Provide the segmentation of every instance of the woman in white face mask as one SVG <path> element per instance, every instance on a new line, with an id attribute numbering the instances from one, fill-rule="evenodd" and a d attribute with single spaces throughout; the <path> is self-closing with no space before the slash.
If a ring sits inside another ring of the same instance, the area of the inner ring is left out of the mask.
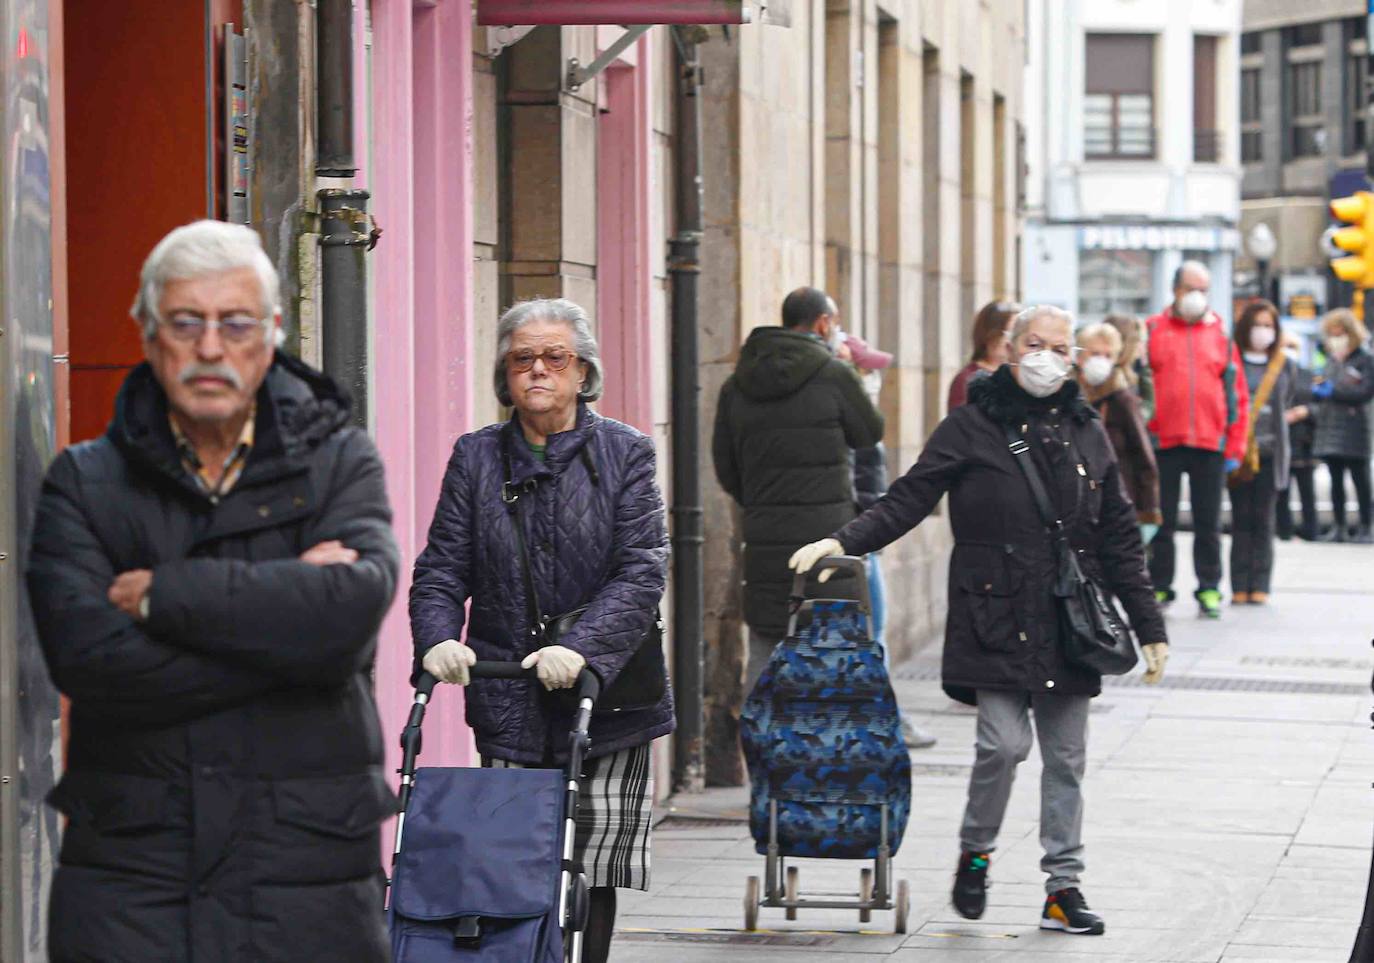
<path id="1" fill-rule="evenodd" d="M 1334 525 L 1321 539 L 1329 541 L 1352 541 L 1363 544 L 1374 543 L 1374 534 L 1371 530 L 1370 433 L 1370 411 L 1374 393 L 1374 357 L 1364 345 L 1368 335 L 1363 323 L 1348 309 L 1336 309 L 1323 317 L 1322 330 L 1327 357 L 1326 367 L 1312 389 L 1313 398 L 1320 402 L 1314 451 L 1316 457 L 1326 462 L 1331 475 Z M 1347 526 L 1345 477 L 1348 473 L 1353 481 L 1359 514 L 1359 525 L 1352 533 Z"/>
<path id="2" fill-rule="evenodd" d="M 1098 411 L 1118 459 L 1123 483 L 1135 507 L 1143 541 L 1148 545 L 1161 523 L 1158 469 L 1142 410 L 1141 401 L 1120 364 L 1124 341 L 1115 326 L 1104 322 L 1086 326 L 1076 335 L 1079 347 L 1078 380 L 1086 399 Z"/>
<path id="3" fill-rule="evenodd" d="M 1100 693 L 1101 675 L 1076 654 L 1059 618 L 1056 571 L 1070 553 L 1103 591 L 1118 598 L 1139 638 L 1150 684 L 1161 680 L 1167 654 L 1166 630 L 1147 575 L 1136 510 L 1123 490 L 1119 464 L 1094 412 L 1071 377 L 1075 353 L 1071 316 L 1058 308 L 1039 306 L 1017 313 L 1011 330 L 1009 363 L 968 383 L 968 404 L 957 407 L 937 426 L 916 464 L 890 486 L 887 494 L 835 534 L 800 548 L 790 559 L 791 569 L 804 573 L 829 554 L 861 555 L 880 550 L 922 522 L 946 496 L 956 544 L 951 558 L 942 683 L 949 696 L 977 707 L 977 744 L 962 827 L 952 895 L 956 910 L 969 919 L 984 914 L 989 866 L 1033 713 L 1045 775 L 1041 819 L 1047 898 L 1039 926 L 1074 933 L 1102 933 L 1105 925 L 1083 897 L 1082 794 L 1089 700 Z M 1066 545 L 1052 535 L 1046 513 L 1061 521 Z M 1042 512 L 1030 478 L 1036 478 L 1048 504 Z"/>
<path id="4" fill-rule="evenodd" d="M 1250 398 L 1245 453 L 1240 466 L 1228 478 L 1232 511 L 1232 537 L 1230 561 L 1233 604 L 1264 604 L 1269 601 L 1274 554 L 1277 498 L 1288 488 L 1292 458 L 1289 425 L 1308 417 L 1308 410 L 1297 403 L 1300 380 L 1297 366 L 1284 354 L 1278 310 L 1268 301 L 1253 301 L 1244 308 L 1234 326 L 1233 338 L 1242 358 Z"/>

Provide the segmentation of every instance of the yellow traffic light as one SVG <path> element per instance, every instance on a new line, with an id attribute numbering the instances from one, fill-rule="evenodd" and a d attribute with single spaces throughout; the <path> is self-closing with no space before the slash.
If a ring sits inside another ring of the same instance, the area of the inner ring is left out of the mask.
<path id="1" fill-rule="evenodd" d="M 1330 209 L 1335 217 L 1352 225 L 1335 231 L 1332 235 L 1332 242 L 1342 250 L 1350 252 L 1351 256 L 1333 259 L 1330 266 L 1338 278 L 1364 288 L 1374 287 L 1374 193 L 1359 190 L 1352 196 L 1331 200 Z"/>

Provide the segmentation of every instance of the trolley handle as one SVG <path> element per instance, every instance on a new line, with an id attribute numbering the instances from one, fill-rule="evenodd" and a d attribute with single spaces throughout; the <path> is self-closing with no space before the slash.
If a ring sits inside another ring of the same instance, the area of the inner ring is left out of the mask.
<path id="1" fill-rule="evenodd" d="M 797 573 L 793 579 L 790 600 L 795 608 L 808 599 L 806 595 L 806 584 L 809 577 L 818 575 L 827 570 L 839 570 L 848 572 L 856 577 L 859 588 L 859 596 L 857 600 L 865 613 L 871 612 L 871 601 L 868 589 L 866 564 L 863 557 L 847 555 L 827 556 L 820 560 L 807 572 Z"/>

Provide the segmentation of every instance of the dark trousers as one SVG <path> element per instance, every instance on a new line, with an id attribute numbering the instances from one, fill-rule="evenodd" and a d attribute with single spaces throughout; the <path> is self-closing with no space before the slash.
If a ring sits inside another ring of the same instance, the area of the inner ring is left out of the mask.
<path id="1" fill-rule="evenodd" d="M 1224 459 L 1221 453 L 1195 448 L 1177 447 L 1158 451 L 1157 456 L 1160 481 L 1162 524 L 1151 544 L 1150 575 L 1157 591 L 1171 590 L 1176 568 L 1174 537 L 1177 526 L 1181 481 L 1184 474 L 1188 475 L 1192 510 L 1194 537 L 1193 559 L 1199 590 L 1217 589 L 1222 576 L 1220 531 Z"/>
<path id="2" fill-rule="evenodd" d="M 1294 465 L 1291 470 L 1290 488 L 1280 492 L 1276 504 L 1276 520 L 1279 534 L 1285 537 L 1291 537 L 1295 531 L 1305 538 L 1311 540 L 1316 538 L 1320 531 L 1317 511 L 1315 481 L 1315 465 L 1300 466 Z M 1295 530 L 1291 499 L 1291 490 L 1294 483 L 1297 487 L 1301 512 L 1301 527 Z"/>
<path id="3" fill-rule="evenodd" d="M 1271 459 L 1262 458 L 1260 470 L 1253 480 L 1230 488 L 1232 512 L 1232 536 L 1230 556 L 1232 593 L 1269 593 L 1274 558 L 1275 508 L 1278 493 L 1274 487 L 1274 467 Z"/>
<path id="4" fill-rule="evenodd" d="M 1370 464 L 1368 459 L 1327 457 L 1325 461 L 1330 472 L 1332 488 L 1333 516 L 1338 530 L 1346 526 L 1346 491 L 1344 481 L 1345 473 L 1349 473 L 1355 489 L 1361 528 L 1371 527 L 1371 485 Z"/>

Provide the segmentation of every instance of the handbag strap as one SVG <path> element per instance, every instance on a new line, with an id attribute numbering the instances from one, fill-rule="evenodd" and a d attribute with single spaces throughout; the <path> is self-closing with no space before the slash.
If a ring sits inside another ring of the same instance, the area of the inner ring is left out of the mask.
<path id="1" fill-rule="evenodd" d="M 1005 425 L 1004 429 L 1008 442 L 1008 448 L 1026 480 L 1039 513 L 1045 525 L 1058 540 L 1066 538 L 1063 522 L 1054 509 L 1045 488 L 1039 472 L 1030 457 L 1030 447 L 1025 438 L 1010 425 Z"/>
<path id="2" fill-rule="evenodd" d="M 514 530 L 525 590 L 527 615 L 530 638 L 540 646 L 546 637 L 547 624 L 542 614 L 536 591 L 524 530 L 523 518 L 518 505 L 524 496 L 533 494 L 537 487 L 537 479 L 532 478 L 519 485 L 514 484 L 510 435 L 511 431 L 509 427 L 501 433 L 501 450 L 504 478 L 501 494 Z"/>
<path id="3" fill-rule="evenodd" d="M 1281 351 L 1276 351 L 1269 361 L 1265 374 L 1252 399 L 1248 416 L 1248 432 L 1252 436 L 1260 413 L 1269 400 L 1278 378 L 1286 362 L 1286 355 Z"/>

